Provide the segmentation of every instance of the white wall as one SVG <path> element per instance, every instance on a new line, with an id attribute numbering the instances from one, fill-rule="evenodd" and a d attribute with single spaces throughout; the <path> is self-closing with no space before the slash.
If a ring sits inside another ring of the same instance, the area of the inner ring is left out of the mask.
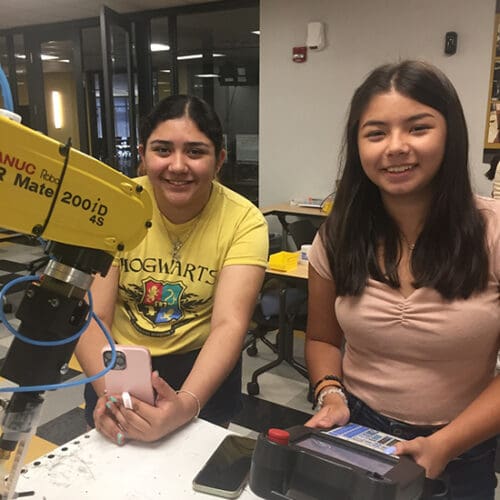
<path id="1" fill-rule="evenodd" d="M 354 90 L 369 71 L 379 64 L 410 58 L 424 59 L 440 67 L 455 85 L 462 101 L 469 129 L 471 174 L 475 191 L 489 196 L 492 184 L 483 176 L 488 166 L 482 163 L 495 7 L 494 0 L 261 0 L 260 81 L 260 206 L 285 201 L 295 197 L 322 196 L 329 192 L 337 173 L 339 152 L 348 104 Z M 292 47 L 305 45 L 307 25 L 309 21 L 324 21 L 327 31 L 327 46 L 321 53 L 308 51 L 307 62 L 299 64 L 291 61 Z M 458 50 L 454 56 L 444 55 L 444 39 L 446 31 L 456 31 L 458 35 Z"/>

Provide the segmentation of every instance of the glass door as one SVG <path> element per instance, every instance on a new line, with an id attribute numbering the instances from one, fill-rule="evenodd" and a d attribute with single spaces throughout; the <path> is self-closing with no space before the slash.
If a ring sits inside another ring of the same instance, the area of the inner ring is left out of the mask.
<path id="1" fill-rule="evenodd" d="M 100 21 L 102 58 L 103 66 L 103 102 L 104 108 L 99 111 L 104 116 L 105 156 L 104 161 L 132 178 L 136 175 L 137 157 L 137 146 L 135 120 L 135 91 L 132 74 L 132 55 L 130 22 L 126 18 L 104 6 L 101 9 Z"/>
<path id="2" fill-rule="evenodd" d="M 84 92 L 81 75 L 81 54 L 78 30 L 62 29 L 57 31 L 41 29 L 29 34 L 25 40 L 28 71 L 28 86 L 30 98 L 31 126 L 36 129 L 63 143 L 70 138 L 74 147 L 83 151 L 88 152 L 88 144 L 86 130 L 86 118 L 84 102 Z"/>

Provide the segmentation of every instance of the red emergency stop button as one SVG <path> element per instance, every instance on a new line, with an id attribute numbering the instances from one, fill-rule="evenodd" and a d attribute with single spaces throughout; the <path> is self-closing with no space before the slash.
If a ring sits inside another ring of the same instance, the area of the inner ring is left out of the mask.
<path id="1" fill-rule="evenodd" d="M 269 441 L 282 445 L 288 445 L 290 436 L 289 432 L 285 430 L 276 428 L 272 428 L 268 430 L 268 437 Z"/>

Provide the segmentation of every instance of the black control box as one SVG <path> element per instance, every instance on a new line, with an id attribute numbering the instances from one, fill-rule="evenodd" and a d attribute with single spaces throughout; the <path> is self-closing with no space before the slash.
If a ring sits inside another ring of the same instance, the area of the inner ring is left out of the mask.
<path id="1" fill-rule="evenodd" d="M 426 483 L 424 470 L 409 457 L 390 455 L 390 448 L 381 446 L 377 450 L 376 439 L 385 439 L 377 431 L 353 424 L 348 424 L 357 428 L 347 428 L 345 432 L 340 427 L 328 432 L 301 426 L 291 427 L 285 431 L 274 429 L 259 435 L 252 459 L 249 483 L 252 491 L 264 499 L 323 500 L 417 500 L 423 499 Z M 351 439 L 355 434 L 358 439 Z M 447 496 L 436 496 L 443 499 Z M 363 433 L 367 438 L 360 437 Z M 367 446 L 362 443 L 364 438 Z"/>

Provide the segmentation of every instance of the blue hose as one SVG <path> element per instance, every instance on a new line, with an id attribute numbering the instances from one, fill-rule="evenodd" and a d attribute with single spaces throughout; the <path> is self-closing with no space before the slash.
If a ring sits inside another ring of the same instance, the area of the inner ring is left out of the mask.
<path id="1" fill-rule="evenodd" d="M 92 382 L 96 380 L 104 375 L 113 368 L 116 362 L 116 349 L 114 341 L 106 327 L 99 318 L 93 311 L 93 302 L 91 293 L 88 291 L 89 315 L 87 320 L 81 330 L 71 337 L 64 340 L 56 341 L 37 341 L 23 335 L 16 331 L 8 321 L 2 307 L 0 307 L 0 320 L 11 333 L 20 340 L 26 343 L 39 346 L 55 346 L 62 345 L 71 341 L 75 340 L 82 335 L 90 322 L 90 317 L 92 316 L 103 332 L 109 344 L 112 355 L 110 362 L 104 369 L 92 376 L 85 378 L 62 383 L 31 386 L 22 386 L 18 387 L 4 386 L 0 386 L 0 393 L 5 392 L 32 392 L 53 390 L 81 385 Z M 22 276 L 9 282 L 0 289 L 0 306 L 1 306 L 3 298 L 11 287 L 19 283 L 27 281 L 37 281 L 40 277 L 35 274 L 30 276 Z"/>
<path id="2" fill-rule="evenodd" d="M 12 95 L 8 81 L 6 76 L 1 66 L 0 67 L 0 89 L 3 96 L 4 108 L 8 110 L 13 112 L 14 110 Z"/>

